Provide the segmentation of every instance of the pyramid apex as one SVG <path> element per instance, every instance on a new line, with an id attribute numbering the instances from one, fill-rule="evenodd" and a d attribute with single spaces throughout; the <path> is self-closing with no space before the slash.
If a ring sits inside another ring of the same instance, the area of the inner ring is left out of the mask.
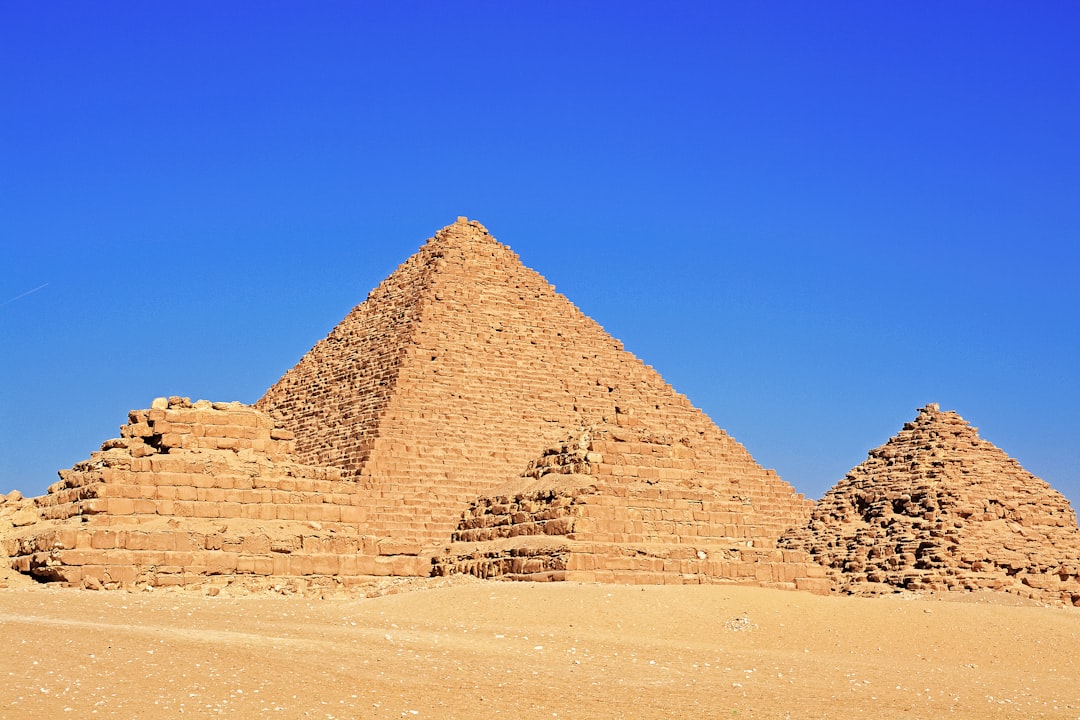
<path id="1" fill-rule="evenodd" d="M 933 422 L 941 420 L 949 412 L 941 410 L 939 402 L 931 402 L 918 409 L 917 421 L 928 422 Z"/>
<path id="2" fill-rule="evenodd" d="M 473 238 L 478 239 L 485 238 L 490 240 L 494 239 L 484 225 L 475 220 L 470 220 L 465 216 L 458 216 L 454 223 L 446 226 L 437 231 L 433 239 L 468 238 Z"/>
<path id="3" fill-rule="evenodd" d="M 977 430 L 954 410 L 941 410 L 939 403 L 934 402 L 926 405 L 918 410 L 918 416 L 915 421 L 918 424 L 926 425 L 927 423 L 935 425 L 946 424 L 952 426 L 967 426 L 973 430 Z"/>
<path id="4" fill-rule="evenodd" d="M 966 423 L 960 415 L 954 410 L 942 409 L 938 402 L 932 402 L 918 409 L 918 415 L 917 420 L 921 420 L 955 422 L 958 420 Z"/>
<path id="5" fill-rule="evenodd" d="M 904 424 L 903 430 L 914 430 L 918 428 L 925 430 L 939 429 L 943 427 L 953 428 L 952 432 L 960 428 L 965 428 L 977 434 L 977 430 L 954 410 L 942 410 L 939 403 L 931 402 L 918 409 L 917 417 L 912 421 Z"/>

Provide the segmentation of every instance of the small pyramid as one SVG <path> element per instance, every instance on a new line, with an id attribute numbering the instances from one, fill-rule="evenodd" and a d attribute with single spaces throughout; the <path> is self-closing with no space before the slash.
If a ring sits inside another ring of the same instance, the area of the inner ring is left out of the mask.
<path id="1" fill-rule="evenodd" d="M 712 464 L 714 482 L 757 483 L 797 502 L 777 505 L 777 524 L 791 526 L 801 522 L 810 505 L 788 485 L 756 464 L 745 449 L 569 301 L 478 223 L 462 218 L 436 233 L 292 368 L 256 404 L 295 434 L 297 455 L 303 463 L 337 467 L 370 491 L 369 530 L 376 535 L 445 543 L 470 501 L 515 477 L 546 449 L 586 429 L 632 415 L 644 425 L 688 438 L 719 462 Z"/>
<path id="2" fill-rule="evenodd" d="M 1080 605 L 1080 528 L 1068 500 L 997 447 L 979 437 L 976 430 L 953 411 L 941 411 L 937 404 L 929 404 L 892 439 L 870 452 L 867 460 L 853 469 L 816 504 L 808 526 L 788 533 L 780 544 L 806 550 L 832 574 L 838 588 L 849 593 L 866 594 L 897 590 L 987 590 L 1004 591 L 1045 602 Z"/>

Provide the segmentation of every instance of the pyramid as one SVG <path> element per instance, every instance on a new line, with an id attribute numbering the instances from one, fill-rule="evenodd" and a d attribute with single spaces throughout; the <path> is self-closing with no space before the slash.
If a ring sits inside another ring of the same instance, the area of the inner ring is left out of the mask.
<path id="1" fill-rule="evenodd" d="M 756 464 L 746 450 L 570 302 L 507 247 L 496 241 L 480 223 L 461 218 L 440 231 L 391 275 L 289 371 L 256 404 L 295 434 L 297 456 L 304 463 L 337 467 L 368 490 L 371 500 L 367 520 L 372 534 L 445 543 L 471 500 L 516 477 L 546 449 L 588 428 L 631 416 L 644 426 L 693 440 L 700 454 L 719 458 L 710 467 L 710 482 L 760 487 L 793 501 L 775 506 L 777 526 L 798 525 L 810 506 L 785 483 Z"/>
<path id="2" fill-rule="evenodd" d="M 883 445 L 871 451 L 866 461 L 853 469 L 817 503 L 807 526 L 788 533 L 780 542 L 784 547 L 804 549 L 828 569 L 838 588 L 855 595 L 907 590 L 1001 590 L 1043 602 L 1080 605 L 1080 529 L 1069 501 L 1045 482 L 1024 470 L 1017 461 L 984 439 L 959 415 L 931 403 L 919 411 L 918 417 Z"/>
<path id="3" fill-rule="evenodd" d="M 478 224 L 461 218 L 432 237 L 274 385 L 254 406 L 164 397 L 130 414 L 120 434 L 62 475 L 44 497 L 4 509 L 3 549 L 15 570 L 42 580 L 86 587 L 201 585 L 340 587 L 389 576 L 469 573 L 533 579 L 587 579 L 644 582 L 698 582 L 720 580 L 820 590 L 826 581 L 802 551 L 776 548 L 783 529 L 806 524 L 811 505 L 621 345 Z M 493 548 L 478 527 L 512 523 L 514 537 L 543 529 L 555 546 L 550 552 L 529 543 Z M 504 516 L 491 494 L 502 486 L 527 506 Z M 573 522 L 547 523 L 569 504 Z M 501 559 L 530 556 L 528 568 Z M 564 483 L 576 475 L 588 480 L 573 488 Z"/>

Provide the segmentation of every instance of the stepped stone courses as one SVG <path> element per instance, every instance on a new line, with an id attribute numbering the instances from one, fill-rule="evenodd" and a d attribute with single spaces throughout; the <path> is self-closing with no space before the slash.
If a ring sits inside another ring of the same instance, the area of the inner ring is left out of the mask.
<path id="1" fill-rule="evenodd" d="M 777 549 L 776 541 L 790 517 L 806 516 L 807 504 L 767 472 L 757 467 L 744 450 L 710 456 L 708 444 L 698 448 L 693 438 L 656 434 L 623 415 L 618 415 L 619 425 L 595 429 L 545 451 L 518 480 L 473 503 L 465 513 L 451 545 L 436 561 L 439 574 L 467 573 L 479 576 L 650 584 L 714 583 L 727 582 L 827 592 L 830 586 L 824 571 L 800 551 Z M 740 473 L 740 478 L 721 480 L 722 468 Z"/>
<path id="2" fill-rule="evenodd" d="M 848 593 L 867 594 L 905 589 L 916 590 L 988 590 L 1005 591 L 1044 602 L 1080 605 L 1080 530 L 1071 504 L 1048 484 L 1024 470 L 1018 462 L 984 439 L 961 416 L 932 404 L 921 409 L 917 418 L 854 469 L 816 504 L 809 524 L 784 536 L 782 546 L 806 550 L 827 569 L 839 589 Z"/>
<path id="3" fill-rule="evenodd" d="M 431 557 L 421 557 L 419 545 L 365 535 L 361 526 L 367 512 L 356 483 L 342 481 L 338 469 L 302 465 L 292 457 L 292 433 L 276 427 L 267 415 L 238 403 L 191 402 L 184 398 L 160 398 L 150 410 L 132 411 L 119 439 L 108 440 L 90 458 L 61 473 L 61 480 L 36 502 L 36 517 L 5 543 L 14 568 L 42 580 L 95 588 L 200 584 L 234 578 L 302 578 L 305 584 L 339 585 L 369 580 L 377 576 L 427 574 Z"/>
<path id="4" fill-rule="evenodd" d="M 722 578 L 759 584 L 823 589 L 804 553 L 774 546 L 782 529 L 805 522 L 812 504 L 752 459 L 746 450 L 593 322 L 478 223 L 459 217 L 398 268 L 252 407 L 171 398 L 132 414 L 121 435 L 62 476 L 35 505 L 41 519 L 4 544 L 16 568 L 37 578 L 87 586 L 179 585 L 257 577 L 347 583 L 381 575 L 478 574 L 534 579 L 580 578 L 606 581 L 699 582 Z M 509 515 L 516 534 L 500 539 L 478 532 L 484 523 L 501 524 L 497 504 L 483 499 L 461 520 L 470 503 L 520 475 L 527 466 L 538 486 L 513 494 L 527 504 Z M 543 452 L 570 437 L 580 442 L 585 428 L 599 428 L 581 458 Z M 539 526 L 551 543 L 542 546 L 513 539 Z M 578 488 L 565 485 L 567 467 L 591 480 Z M 516 542 L 497 551 L 477 543 Z M 492 563 L 495 556 L 526 559 Z"/>
<path id="5" fill-rule="evenodd" d="M 431 238 L 274 385 L 255 406 L 160 397 L 148 410 L 133 411 L 120 435 L 68 471 L 42 497 L 0 496 L 0 539 L 13 569 L 37 579 L 94 588 L 229 584 L 323 588 L 354 585 L 384 576 L 474 575 L 512 579 L 652 583 L 731 583 L 868 594 L 897 590 L 1002 590 L 1047 602 L 1080 603 L 1080 529 L 1067 500 L 978 435 L 959 416 L 930 405 L 813 506 L 742 447 L 476 223 L 461 218 Z"/>
<path id="6" fill-rule="evenodd" d="M 432 542 L 446 542 L 471 500 L 515 477 L 545 449 L 588 427 L 615 421 L 617 415 L 632 415 L 642 424 L 693 439 L 701 456 L 718 458 L 707 466 L 713 482 L 767 483 L 794 497 L 792 488 L 758 466 L 739 444 L 583 313 L 477 222 L 463 219 L 439 232 L 383 283 L 256 403 L 297 435 L 297 452 L 304 462 L 333 465 L 353 475 L 376 499 L 371 528 L 379 534 L 405 534 Z M 811 503 L 800 498 L 796 504 L 778 506 L 777 523 L 800 523 Z"/>

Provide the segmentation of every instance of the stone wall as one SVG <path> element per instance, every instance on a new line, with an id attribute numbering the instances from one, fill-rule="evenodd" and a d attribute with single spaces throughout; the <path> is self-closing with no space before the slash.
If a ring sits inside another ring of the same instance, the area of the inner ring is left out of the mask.
<path id="1" fill-rule="evenodd" d="M 302 465 L 292 458 L 292 432 L 276 427 L 266 414 L 237 403 L 192 402 L 183 398 L 160 398 L 147 410 L 132 411 L 118 438 L 107 441 L 90 458 L 61 473 L 61 480 L 36 502 L 40 520 L 13 533 L 4 545 L 16 569 L 42 580 L 94 587 L 183 585 L 261 577 L 331 579 L 336 583 L 360 582 L 385 575 L 428 575 L 431 557 L 422 557 L 420 545 L 406 538 L 380 538 L 364 531 L 369 509 L 357 483 L 342 480 L 340 469 Z"/>
<path id="2" fill-rule="evenodd" d="M 777 482 L 735 483 L 708 474 L 709 463 L 698 459 L 693 439 L 654 433 L 623 418 L 624 426 L 595 429 L 548 450 L 530 466 L 518 481 L 474 502 L 465 514 L 446 553 L 437 558 L 437 574 L 466 573 L 486 577 L 662 584 L 730 582 L 828 592 L 826 574 L 803 551 L 778 549 L 776 539 L 789 526 L 778 518 L 808 518 L 809 504 Z"/>

